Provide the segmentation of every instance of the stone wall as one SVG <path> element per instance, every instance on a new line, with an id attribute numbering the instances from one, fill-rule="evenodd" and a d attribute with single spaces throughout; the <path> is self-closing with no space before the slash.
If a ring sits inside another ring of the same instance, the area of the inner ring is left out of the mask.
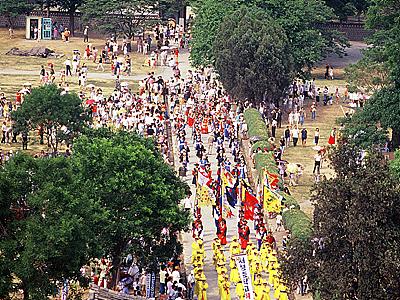
<path id="1" fill-rule="evenodd" d="M 370 31 L 364 28 L 364 23 L 360 22 L 349 22 L 343 23 L 333 22 L 329 22 L 331 23 L 323 24 L 319 25 L 320 28 L 335 30 L 344 33 L 345 36 L 351 41 L 363 41 L 372 34 L 372 31 Z"/>
<path id="2" fill-rule="evenodd" d="M 53 23 L 57 21 L 57 24 L 62 24 L 66 27 L 70 26 L 69 25 L 69 17 L 68 13 L 62 12 L 50 12 L 50 19 L 51 17 Z M 26 22 L 26 17 L 21 15 L 13 19 L 13 27 L 16 28 L 25 28 Z M 82 21 L 83 23 L 82 18 L 80 13 L 76 13 L 75 16 L 75 22 L 74 20 L 75 26 L 75 31 L 81 31 L 83 26 Z M 8 18 L 4 17 L 5 16 L 0 16 L 0 27 L 8 27 L 9 23 Z M 39 11 L 35 11 L 30 14 L 30 16 L 37 16 L 46 17 L 46 13 L 44 12 Z"/>

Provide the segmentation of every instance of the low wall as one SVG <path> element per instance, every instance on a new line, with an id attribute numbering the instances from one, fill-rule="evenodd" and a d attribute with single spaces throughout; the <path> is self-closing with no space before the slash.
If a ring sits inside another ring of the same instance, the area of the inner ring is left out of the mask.
<path id="1" fill-rule="evenodd" d="M 57 24 L 61 24 L 68 28 L 69 24 L 69 17 L 68 13 L 64 12 L 50 12 L 50 18 L 52 19 L 52 23 L 57 22 Z M 26 15 L 21 15 L 13 19 L 13 28 L 25 28 L 26 24 Z M 75 13 L 74 26 L 76 31 L 81 31 L 83 27 L 83 22 L 81 13 Z M 9 25 L 8 17 L 0 16 L 0 27 L 8 27 Z M 46 12 L 35 11 L 31 13 L 28 15 L 30 16 L 47 17 Z"/>
<path id="2" fill-rule="evenodd" d="M 372 31 L 365 29 L 364 24 L 363 22 L 346 22 L 342 23 L 336 22 L 329 22 L 331 23 L 321 24 L 317 26 L 322 29 L 332 30 L 336 30 L 343 33 L 350 41 L 363 41 L 367 38 L 372 34 Z"/>

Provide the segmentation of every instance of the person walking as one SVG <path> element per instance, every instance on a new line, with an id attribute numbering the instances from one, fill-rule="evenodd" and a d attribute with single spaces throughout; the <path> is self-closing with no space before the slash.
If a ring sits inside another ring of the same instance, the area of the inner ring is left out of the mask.
<path id="1" fill-rule="evenodd" d="M 66 70 L 65 72 L 66 76 L 72 76 L 71 67 L 71 60 L 68 58 L 67 58 L 64 63 Z"/>
<path id="2" fill-rule="evenodd" d="M 313 174 L 317 173 L 315 174 L 319 175 L 320 174 L 320 170 L 322 157 L 321 151 L 317 151 L 319 152 L 314 156 L 314 163 Z"/>
<path id="3" fill-rule="evenodd" d="M 297 144 L 299 137 L 299 131 L 297 127 L 297 126 L 293 128 L 292 131 L 291 135 L 292 135 L 293 142 L 293 146 L 296 147 L 297 145 Z"/>
<path id="4" fill-rule="evenodd" d="M 316 128 L 314 134 L 314 143 L 317 147 L 318 146 L 320 135 L 319 128 Z"/>
<path id="5" fill-rule="evenodd" d="M 90 27 L 86 26 L 85 27 L 83 33 L 84 38 L 83 42 L 86 43 L 84 42 L 88 43 L 89 41 L 88 32 L 88 28 Z"/>
<path id="6" fill-rule="evenodd" d="M 316 106 L 314 102 L 312 103 L 314 104 L 312 104 L 310 109 L 311 113 L 311 120 L 314 121 L 316 120 Z"/>
<path id="7" fill-rule="evenodd" d="M 289 126 L 288 125 L 284 132 L 285 144 L 286 149 L 288 146 L 289 148 L 290 136 L 291 134 Z"/>
<path id="8" fill-rule="evenodd" d="M 301 136 L 302 144 L 303 147 L 306 146 L 307 137 L 307 133 L 308 133 L 306 128 L 303 128 L 301 132 Z"/>

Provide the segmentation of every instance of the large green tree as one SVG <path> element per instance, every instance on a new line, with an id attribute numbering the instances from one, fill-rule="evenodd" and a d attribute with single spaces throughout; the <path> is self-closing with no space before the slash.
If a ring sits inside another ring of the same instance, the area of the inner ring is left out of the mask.
<path id="1" fill-rule="evenodd" d="M 314 293 L 322 300 L 343 299 L 398 299 L 400 295 L 400 191 L 397 181 L 390 172 L 386 161 L 380 156 L 372 152 L 368 153 L 363 159 L 361 149 L 353 146 L 346 145 L 341 147 L 330 156 L 336 177 L 320 182 L 315 189 L 312 199 L 315 206 L 314 219 L 314 230 L 312 241 L 314 251 L 302 252 L 304 256 L 299 258 L 305 262 L 309 282 Z M 296 252 L 292 252 L 293 256 L 297 256 Z"/>
<path id="2" fill-rule="evenodd" d="M 143 28 L 149 20 L 149 15 L 154 14 L 158 12 L 158 2 L 143 0 L 124 0 L 118 1 L 96 0 L 87 0 L 84 5 L 82 10 L 87 21 L 97 28 L 107 33 L 120 34 L 133 38 L 135 33 L 143 29 Z"/>
<path id="3" fill-rule="evenodd" d="M 96 233 L 93 229 L 93 225 L 101 222 L 102 214 L 91 200 L 77 193 L 79 187 L 75 185 L 74 175 L 68 159 L 62 157 L 47 159 L 41 158 L 37 159 L 24 154 L 18 154 L 10 159 L 0 171 L 0 254 L 1 265 L 0 294 L 1 299 L 8 299 L 12 293 L 22 289 L 24 299 L 45 299 L 55 291 L 56 281 L 61 282 L 65 279 L 72 279 L 81 280 L 80 268 L 92 257 L 99 254 L 96 240 Z"/>
<path id="4" fill-rule="evenodd" d="M 289 49 L 292 55 L 296 72 L 302 75 L 308 75 L 314 64 L 324 58 L 328 53 L 335 52 L 339 54 L 343 53 L 344 47 L 348 45 L 343 36 L 336 31 L 321 29 L 320 24 L 323 24 L 334 18 L 333 10 L 328 7 L 323 1 L 317 0 L 304 1 L 300 0 L 290 0 L 286 1 L 274 0 L 228 1 L 206 0 L 195 4 L 199 7 L 195 8 L 196 17 L 194 21 L 193 34 L 193 40 L 191 52 L 191 57 L 192 63 L 196 66 L 201 66 L 214 65 L 215 61 L 215 55 L 211 48 L 214 42 L 223 36 L 219 31 L 219 26 L 223 19 L 241 6 L 248 8 L 255 6 L 262 9 L 271 17 L 283 28 L 289 41 Z"/>
<path id="5" fill-rule="evenodd" d="M 33 89 L 31 94 L 27 95 L 20 108 L 12 113 L 12 118 L 15 122 L 16 126 L 19 131 L 30 130 L 35 130 L 42 126 L 49 145 L 54 151 L 57 151 L 61 142 L 71 143 L 73 139 L 83 130 L 90 120 L 90 113 L 84 109 L 82 105 L 82 100 L 74 93 L 62 94 L 62 90 L 54 85 L 47 85 L 45 86 Z"/>
<path id="6" fill-rule="evenodd" d="M 141 138 L 134 134 L 122 131 L 115 133 L 105 130 L 89 132 L 75 141 L 73 151 L 73 157 L 74 171 L 77 175 L 81 193 L 89 196 L 102 207 L 108 217 L 98 228 L 99 241 L 106 254 L 110 254 L 113 258 L 114 272 L 120 268 L 122 256 L 130 253 L 136 257 L 141 267 L 153 268 L 157 261 L 166 260 L 180 254 L 182 250 L 181 245 L 177 238 L 178 231 L 186 229 L 189 223 L 189 215 L 179 205 L 180 200 L 184 197 L 187 187 L 176 175 L 171 167 L 164 163 L 152 140 Z M 161 232 L 164 228 L 169 230 L 169 235 L 163 237 Z"/>
<path id="7" fill-rule="evenodd" d="M 393 145 L 396 149 L 400 144 L 400 106 L 398 105 L 400 97 L 400 51 L 400 25 L 398 21 L 400 17 L 400 5 L 398 1 L 392 0 L 387 1 L 381 0 L 372 0 L 367 15 L 367 27 L 375 32 L 369 40 L 370 46 L 364 53 L 367 64 L 366 70 L 371 74 L 376 74 L 376 68 L 385 74 L 383 78 L 378 72 L 377 77 L 373 76 L 372 80 L 380 85 L 370 100 L 368 100 L 363 111 L 356 113 L 363 115 L 359 118 L 364 119 L 369 124 L 374 123 L 380 126 L 384 129 L 392 129 L 392 139 Z"/>
<path id="8" fill-rule="evenodd" d="M 338 31 L 322 29 L 321 25 L 331 20 L 334 16 L 332 9 L 325 5 L 324 1 L 316 0 L 305 1 L 299 0 L 290 0 L 286 1 L 274 0 L 263 1 L 259 0 L 253 0 L 254 4 L 263 9 L 267 10 L 268 14 L 282 26 L 289 40 L 289 48 L 294 60 L 295 70 L 299 75 L 308 76 L 313 66 L 328 54 L 331 53 L 343 54 L 343 50 L 348 44 L 347 40 Z"/>
<path id="9" fill-rule="evenodd" d="M 1 1 L 0 2 L 0 15 L 6 17 L 9 23 L 9 26 L 13 26 L 16 17 L 27 14 L 33 10 L 34 6 L 31 1 L 24 0 L 18 1 L 11 1 L 3 0 Z"/>
<path id="10" fill-rule="evenodd" d="M 293 59 L 289 50 L 289 42 L 282 27 L 260 9 L 256 8 L 245 8 L 243 7 L 225 18 L 219 29 L 220 36 L 214 43 L 215 65 L 222 82 L 226 90 L 233 96 L 239 99 L 246 99 L 256 102 L 260 102 L 266 99 L 270 101 L 278 101 L 294 76 L 293 63 Z"/>
<path id="11" fill-rule="evenodd" d="M 216 41 L 221 35 L 219 31 L 220 25 L 225 17 L 229 15 L 239 7 L 239 1 L 225 0 L 220 1 L 212 0 L 205 0 L 201 2 L 195 3 L 195 11 L 196 15 L 192 31 L 193 41 L 191 45 L 191 52 L 190 59 L 192 64 L 197 67 L 214 65 L 215 59 L 213 48 L 214 41 Z"/>
<path id="12" fill-rule="evenodd" d="M 68 12 L 69 16 L 69 30 L 71 31 L 72 35 L 74 35 L 75 27 L 75 14 L 80 7 L 82 6 L 85 1 L 86 0 L 55 0 L 57 5 L 62 9 Z"/>

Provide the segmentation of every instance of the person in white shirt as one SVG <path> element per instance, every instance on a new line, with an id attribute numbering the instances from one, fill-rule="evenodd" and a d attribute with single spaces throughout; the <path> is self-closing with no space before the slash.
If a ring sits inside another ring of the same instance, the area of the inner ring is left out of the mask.
<path id="1" fill-rule="evenodd" d="M 178 283 L 180 279 L 180 275 L 179 268 L 178 266 L 175 266 L 175 268 L 173 272 L 172 273 L 172 280 L 173 278 L 172 282 L 174 283 Z"/>

